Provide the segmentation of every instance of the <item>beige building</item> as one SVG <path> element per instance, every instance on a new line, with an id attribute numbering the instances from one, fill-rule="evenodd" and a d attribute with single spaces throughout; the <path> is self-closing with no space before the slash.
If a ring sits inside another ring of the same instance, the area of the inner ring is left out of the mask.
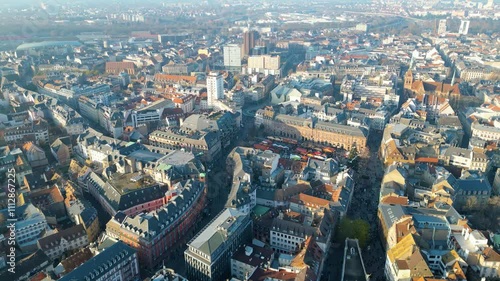
<path id="1" fill-rule="evenodd" d="M 280 68 L 280 56 L 262 55 L 258 55 L 260 56 L 250 56 L 248 59 L 248 67 L 250 68 L 267 69 L 271 69 L 276 70 Z"/>
<path id="2" fill-rule="evenodd" d="M 359 128 L 320 121 L 314 121 L 310 119 L 306 119 L 301 117 L 281 114 L 278 114 L 273 117 L 269 117 L 263 116 L 262 119 L 256 118 L 256 122 L 262 122 L 257 125 L 263 124 L 267 133 L 277 136 L 295 139 L 302 141 L 310 141 L 344 148 L 348 150 L 355 146 L 359 150 L 364 150 L 366 146 L 367 134 L 366 132 Z"/>
<path id="3" fill-rule="evenodd" d="M 500 276 L 500 254 L 496 252 L 493 248 L 489 247 L 484 249 L 480 255 L 478 255 L 478 265 L 480 268 L 480 277 L 488 277 L 492 278 Z"/>
<path id="4" fill-rule="evenodd" d="M 26 142 L 22 147 L 23 150 L 31 166 L 34 167 L 44 166 L 48 164 L 48 160 L 44 151 L 44 150 L 39 147 L 32 142 Z"/>
<path id="5" fill-rule="evenodd" d="M 55 140 L 51 145 L 51 151 L 53 155 L 56 159 L 58 161 L 59 165 L 69 165 L 71 159 L 72 147 L 71 140 L 67 137 L 63 137 Z"/>
<path id="6" fill-rule="evenodd" d="M 261 73 L 281 76 L 280 70 L 281 66 L 281 61 L 280 56 L 262 55 L 255 56 L 250 56 L 248 59 L 248 65 L 243 68 L 243 73 L 249 73 L 247 74 L 257 73 Z"/>

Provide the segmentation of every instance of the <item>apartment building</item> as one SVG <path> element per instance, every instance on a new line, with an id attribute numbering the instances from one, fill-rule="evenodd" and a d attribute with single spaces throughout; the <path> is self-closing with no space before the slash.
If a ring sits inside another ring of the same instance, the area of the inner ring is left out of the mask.
<path id="1" fill-rule="evenodd" d="M 4 137 L 5 141 L 9 143 L 14 142 L 21 140 L 35 141 L 38 144 L 45 144 L 49 142 L 48 125 L 46 121 L 40 120 L 35 120 L 37 121 L 30 122 L 20 126 L 9 127 L 5 128 Z"/>
<path id="2" fill-rule="evenodd" d="M 47 165 L 48 164 L 48 160 L 46 156 L 45 151 L 38 146 L 36 145 L 32 142 L 27 142 L 21 147 L 24 152 L 28 160 L 30 165 L 34 168 Z"/>
<path id="3" fill-rule="evenodd" d="M 110 280 L 135 281 L 140 279 L 139 264 L 136 251 L 122 242 L 120 240 L 114 244 L 78 267 L 68 274 L 58 280 L 65 281 L 106 281 Z"/>
<path id="4" fill-rule="evenodd" d="M 22 206 L 16 208 L 16 213 L 17 221 L 15 222 L 16 230 L 16 244 L 22 249 L 32 249 L 36 248 L 38 239 L 49 229 L 45 216 L 38 208 L 29 203 Z"/>
<path id="5" fill-rule="evenodd" d="M 86 120 L 79 115 L 76 111 L 65 105 L 63 106 L 57 105 L 49 107 L 52 115 L 52 118 L 57 125 L 62 128 L 66 131 L 68 135 L 75 135 L 82 134 L 88 126 Z"/>
<path id="6" fill-rule="evenodd" d="M 75 250 L 87 246 L 89 243 L 88 237 L 83 225 L 80 224 L 61 231 L 47 236 L 37 241 L 38 248 L 43 251 L 49 258 L 53 260 L 62 256 L 66 252 Z"/>
<path id="7" fill-rule="evenodd" d="M 255 245 L 241 245 L 231 258 L 231 276 L 236 278 L 240 280 L 248 280 L 250 276 L 254 273 L 257 268 L 262 268 L 269 267 L 272 260 L 274 260 L 274 252 L 273 250 Z"/>
<path id="8" fill-rule="evenodd" d="M 162 260 L 170 254 L 171 249 L 177 245 L 186 243 L 185 239 L 192 228 L 199 220 L 205 206 L 206 194 L 204 182 L 187 180 L 177 183 L 173 187 L 176 191 L 175 195 L 165 204 L 161 207 L 155 210 L 127 216 L 123 213 L 119 213 L 113 217 L 106 227 L 106 234 L 111 237 L 121 240 L 132 247 L 137 250 L 138 257 L 142 266 L 149 268 L 153 268 L 159 264 Z"/>

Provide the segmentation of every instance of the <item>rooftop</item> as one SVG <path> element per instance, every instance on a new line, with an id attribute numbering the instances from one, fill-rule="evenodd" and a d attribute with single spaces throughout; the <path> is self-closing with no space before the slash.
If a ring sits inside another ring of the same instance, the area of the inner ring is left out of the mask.
<path id="1" fill-rule="evenodd" d="M 113 245 L 96 256 L 92 258 L 68 274 L 64 276 L 59 280 L 64 281 L 85 281 L 96 280 L 102 276 L 108 273 L 109 270 L 104 270 L 104 266 L 107 269 L 109 265 L 116 266 L 117 262 L 121 263 L 123 261 L 136 254 L 136 251 L 124 243 L 120 241 Z"/>
<path id="2" fill-rule="evenodd" d="M 122 194 L 124 194 L 134 190 L 142 189 L 144 187 L 144 183 L 148 181 L 148 177 L 152 182 L 154 181 L 147 176 L 143 176 L 141 172 L 137 172 L 133 173 L 129 173 L 125 174 L 115 173 L 111 175 L 110 179 L 110 183 L 116 190 Z"/>
<path id="3" fill-rule="evenodd" d="M 209 256 L 213 254 L 219 247 L 223 246 L 224 243 L 232 233 L 234 231 L 234 227 L 237 227 L 244 218 L 246 216 L 238 210 L 231 208 L 227 208 L 219 214 L 216 218 L 191 240 L 188 245 L 191 247 L 195 248 Z"/>

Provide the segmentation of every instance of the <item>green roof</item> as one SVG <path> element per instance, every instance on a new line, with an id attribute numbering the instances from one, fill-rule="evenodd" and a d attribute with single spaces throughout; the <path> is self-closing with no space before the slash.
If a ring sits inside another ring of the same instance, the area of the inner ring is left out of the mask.
<path id="1" fill-rule="evenodd" d="M 208 255 L 212 255 L 227 239 L 220 231 L 217 231 L 206 241 L 199 248 L 199 250 Z"/>
<path id="2" fill-rule="evenodd" d="M 253 211 L 255 215 L 260 217 L 261 216 L 267 213 L 270 209 L 270 208 L 260 205 L 256 205 L 253 210 Z"/>
<path id="3" fill-rule="evenodd" d="M 495 234 L 492 239 L 495 245 L 498 245 L 496 244 L 500 245 L 500 234 Z"/>
<path id="4" fill-rule="evenodd" d="M 156 168 L 159 170 L 169 170 L 172 166 L 168 164 L 163 163 L 161 164 Z"/>

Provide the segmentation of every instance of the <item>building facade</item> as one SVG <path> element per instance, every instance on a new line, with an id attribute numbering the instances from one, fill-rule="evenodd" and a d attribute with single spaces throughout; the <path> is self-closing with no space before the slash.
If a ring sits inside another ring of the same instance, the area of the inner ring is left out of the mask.
<path id="1" fill-rule="evenodd" d="M 230 208 L 224 210 L 215 218 L 188 243 L 188 248 L 184 253 L 187 270 L 187 275 L 188 279 L 201 281 L 220 280 L 224 280 L 230 276 L 230 259 L 240 245 L 244 243 L 251 238 L 252 221 L 249 216 L 240 212 L 235 209 Z"/>
<path id="2" fill-rule="evenodd" d="M 106 234 L 111 237 L 122 241 L 131 247 L 137 250 L 137 254 L 140 261 L 141 265 L 147 268 L 153 268 L 171 253 L 171 249 L 182 243 L 187 243 L 184 240 L 193 227 L 198 221 L 202 212 L 205 207 L 206 194 L 204 182 L 194 181 L 187 181 L 181 182 L 176 185 L 176 189 L 183 190 L 177 195 L 170 199 L 168 203 L 158 210 L 138 214 L 134 216 L 128 216 L 122 213 L 115 215 L 108 223 L 106 227 Z"/>
<path id="3" fill-rule="evenodd" d="M 43 251 L 52 260 L 62 256 L 65 252 L 75 250 L 87 246 L 89 243 L 88 237 L 83 225 L 77 225 L 55 233 L 38 240 L 37 244 L 39 249 Z"/>
<path id="4" fill-rule="evenodd" d="M 112 280 L 131 281 L 140 280 L 139 263 L 136 251 L 122 242 L 119 241 L 114 244 L 78 267 L 70 273 L 64 276 L 59 280 L 64 281 L 108 281 Z"/>
<path id="5" fill-rule="evenodd" d="M 270 134 L 277 136 L 295 139 L 302 141 L 311 141 L 323 144 L 327 144 L 344 148 L 348 150 L 355 146 L 360 151 L 364 150 L 366 146 L 367 136 L 366 132 L 359 128 L 309 119 L 305 119 L 301 117 L 281 114 L 273 115 L 270 116 L 259 110 L 256 117 L 256 126 L 264 125 L 265 131 Z"/>
<path id="6" fill-rule="evenodd" d="M 236 44 L 229 44 L 225 46 L 224 47 L 223 51 L 224 55 L 224 65 L 225 67 L 230 69 L 235 68 L 239 69 L 241 66 L 241 57 L 242 51 L 240 46 Z"/>
<path id="7" fill-rule="evenodd" d="M 207 91 L 208 105 L 209 107 L 213 107 L 216 101 L 224 98 L 224 91 L 223 78 L 221 74 L 216 72 L 212 72 L 208 75 L 207 80 Z"/>

